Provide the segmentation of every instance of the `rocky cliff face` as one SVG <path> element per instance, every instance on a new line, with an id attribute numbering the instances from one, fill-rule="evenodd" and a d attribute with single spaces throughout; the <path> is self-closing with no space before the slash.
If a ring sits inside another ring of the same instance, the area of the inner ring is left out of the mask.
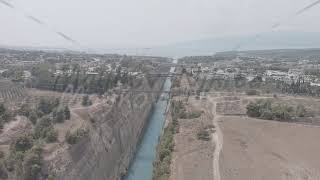
<path id="1" fill-rule="evenodd" d="M 156 101 L 158 94 L 135 92 L 129 92 L 116 98 L 109 108 L 100 108 L 92 112 L 88 112 L 89 121 L 88 125 L 89 132 L 89 136 L 77 144 L 68 149 L 64 152 L 59 161 L 50 162 L 48 166 L 49 170 L 54 174 L 56 179 L 81 180 L 118 180 L 126 171 L 133 157 L 140 138 L 142 134 L 154 102 Z M 157 79 L 154 83 L 152 89 L 145 80 L 138 88 L 142 90 L 161 90 L 164 80 Z"/>

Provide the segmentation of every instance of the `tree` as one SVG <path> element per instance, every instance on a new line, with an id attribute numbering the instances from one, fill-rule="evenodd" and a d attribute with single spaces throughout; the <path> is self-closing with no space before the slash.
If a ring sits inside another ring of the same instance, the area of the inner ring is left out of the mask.
<path id="1" fill-rule="evenodd" d="M 86 129 L 80 129 L 82 128 L 78 129 L 74 132 L 71 132 L 69 130 L 66 134 L 65 138 L 68 143 L 72 145 L 75 144 L 76 144 L 84 137 L 88 135 L 89 131 Z"/>
<path id="2" fill-rule="evenodd" d="M 0 119 L 4 124 L 4 122 L 8 122 L 12 117 L 13 116 L 11 112 L 6 110 L 1 116 L 0 114 Z"/>
<path id="3" fill-rule="evenodd" d="M 296 109 L 296 115 L 299 117 L 305 117 L 306 111 L 305 107 L 303 105 L 299 104 Z"/>
<path id="4" fill-rule="evenodd" d="M 3 161 L 0 161 L 0 179 L 8 179 L 8 174 L 7 169 L 6 169 Z"/>
<path id="5" fill-rule="evenodd" d="M 259 111 L 261 112 L 261 118 L 267 120 L 273 120 L 274 118 L 273 112 L 269 109 L 263 109 Z"/>
<path id="6" fill-rule="evenodd" d="M 247 112 L 248 116 L 253 117 L 260 117 L 260 115 L 261 115 L 259 106 L 255 103 L 250 102 L 247 106 Z"/>
<path id="7" fill-rule="evenodd" d="M 276 119 L 280 120 L 284 120 L 286 121 L 291 120 L 292 116 L 293 108 L 289 106 L 285 105 L 277 105 L 272 108 L 272 111 Z"/>
<path id="8" fill-rule="evenodd" d="M 34 111 L 36 110 L 32 110 L 29 114 L 28 119 L 29 117 L 29 119 L 32 123 L 33 124 L 35 125 L 37 122 L 38 116 L 36 112 Z"/>
<path id="9" fill-rule="evenodd" d="M 44 113 L 44 114 L 48 114 L 51 113 L 52 109 L 51 110 L 51 105 L 49 101 L 44 99 L 41 99 L 38 105 L 39 112 L 40 111 Z"/>
<path id="10" fill-rule="evenodd" d="M 254 89 L 251 89 L 246 91 L 246 95 L 250 96 L 259 95 L 260 95 L 260 92 L 259 91 Z"/>
<path id="11" fill-rule="evenodd" d="M 0 103 L 0 116 L 2 116 L 6 111 L 6 109 L 3 103 Z"/>
<path id="12" fill-rule="evenodd" d="M 55 122 L 59 123 L 63 122 L 65 118 L 64 117 L 64 113 L 63 109 L 58 108 L 54 110 L 52 116 L 53 114 L 53 120 L 54 118 Z"/>
<path id="13" fill-rule="evenodd" d="M 69 120 L 71 118 L 71 114 L 68 106 L 65 106 L 64 110 L 64 114 L 65 120 Z"/>
<path id="14" fill-rule="evenodd" d="M 24 116 L 28 117 L 31 110 L 29 105 L 27 104 L 23 104 L 22 106 L 21 104 L 20 110 L 19 108 L 18 114 Z"/>
<path id="15" fill-rule="evenodd" d="M 34 134 L 35 138 L 44 138 L 46 137 L 46 133 L 50 128 L 54 128 L 51 126 L 53 126 L 52 122 L 50 118 L 46 116 L 45 116 L 41 118 L 40 118 L 37 123 L 34 130 Z"/>
<path id="16" fill-rule="evenodd" d="M 88 95 L 84 95 L 86 96 L 83 96 L 82 103 L 83 106 L 88 106 L 92 105 L 92 104 L 91 100 L 90 100 Z"/>
<path id="17" fill-rule="evenodd" d="M 42 160 L 41 156 L 42 150 L 42 148 L 38 145 L 34 147 L 29 151 L 28 151 L 24 158 L 23 163 L 23 179 L 28 180 L 36 180 L 40 178 L 38 177 L 41 170 Z"/>
<path id="18" fill-rule="evenodd" d="M 14 147 L 16 151 L 20 151 L 24 152 L 31 148 L 33 145 L 33 140 L 31 136 L 26 134 L 20 136 L 15 140 L 14 145 Z"/>
<path id="19" fill-rule="evenodd" d="M 46 140 L 49 144 L 50 143 L 57 141 L 58 133 L 55 129 L 54 131 L 54 128 L 50 128 L 46 133 Z"/>

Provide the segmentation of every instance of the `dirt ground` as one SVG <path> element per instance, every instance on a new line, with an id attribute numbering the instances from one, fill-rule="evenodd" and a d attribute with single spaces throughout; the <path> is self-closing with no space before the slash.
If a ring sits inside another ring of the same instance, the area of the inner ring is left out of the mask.
<path id="1" fill-rule="evenodd" d="M 173 154 L 172 175 L 172 180 L 200 180 L 204 179 L 225 180 L 320 180 L 320 160 L 319 156 L 320 148 L 320 143 L 318 143 L 320 138 L 320 99 L 309 97 L 297 97 L 282 95 L 278 95 L 275 99 L 272 95 L 248 96 L 242 93 L 216 93 L 208 93 L 207 98 L 202 100 L 196 100 L 192 95 L 189 99 L 187 107 L 192 110 L 201 110 L 205 112 L 200 118 L 192 120 L 179 120 L 180 128 L 180 133 L 175 135 L 175 150 Z M 246 115 L 246 105 L 251 101 L 267 98 L 271 99 L 275 102 L 285 103 L 291 105 L 303 104 L 312 115 L 310 122 L 302 118 L 303 122 L 291 123 L 264 120 L 249 118 Z M 199 141 L 196 136 L 198 129 L 205 124 L 213 124 L 215 127 L 215 132 L 211 134 L 211 142 Z"/>
<path id="2" fill-rule="evenodd" d="M 212 142 L 208 141 L 198 140 L 196 135 L 197 135 L 198 130 L 202 127 L 212 123 L 212 121 L 205 116 L 207 116 L 204 112 L 200 118 L 192 119 L 179 119 L 179 133 L 175 134 L 174 140 L 175 142 L 175 148 L 173 153 L 172 164 L 172 180 L 213 180 L 213 166 L 212 162 L 214 146 Z M 195 100 L 194 97 L 189 99 L 189 106 L 187 106 L 187 109 L 192 110 L 203 110 L 202 104 L 199 100 Z"/>
<path id="3" fill-rule="evenodd" d="M 319 118 L 319 99 L 308 97 L 295 97 L 282 95 L 277 98 L 271 98 L 275 102 L 279 102 L 292 105 L 303 104 L 313 115 L 312 119 L 316 122 L 306 122 L 290 123 L 249 118 L 245 115 L 245 107 L 248 102 L 271 97 L 267 96 L 263 96 L 251 97 L 244 95 L 233 95 L 236 97 L 220 98 L 208 98 L 217 105 L 214 121 L 218 122 L 217 126 L 220 130 L 219 141 L 222 145 L 220 157 L 213 157 L 219 159 L 218 170 L 219 177 L 215 179 L 230 180 L 320 180 L 320 158 L 317 158 L 320 150 L 320 143 L 317 143 L 320 136 L 320 128 L 317 123 Z"/>
<path id="4" fill-rule="evenodd" d="M 260 120 L 242 117 L 220 117 L 219 124 L 223 133 L 223 149 L 220 158 L 221 179 L 226 180 L 278 180 L 320 180 L 320 160 L 319 156 L 320 148 L 320 143 L 318 143 L 320 138 L 320 127 L 314 126 L 310 126 L 299 124 Z"/>

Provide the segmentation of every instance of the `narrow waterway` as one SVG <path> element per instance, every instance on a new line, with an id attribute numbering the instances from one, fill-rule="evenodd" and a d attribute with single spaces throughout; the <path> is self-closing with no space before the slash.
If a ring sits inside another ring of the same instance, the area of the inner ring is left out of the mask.
<path id="1" fill-rule="evenodd" d="M 142 138 L 141 142 L 138 147 L 136 154 L 126 176 L 122 180 L 151 180 L 153 171 L 153 163 L 156 158 L 156 150 L 159 138 L 161 136 L 165 120 L 165 114 L 168 102 L 169 97 L 167 93 L 163 93 L 161 96 L 165 98 L 160 98 L 157 102 L 154 107 L 144 134 Z M 171 78 L 168 77 L 165 81 L 163 88 L 163 91 L 169 91 L 171 87 Z M 174 72 L 175 68 L 173 66 L 170 70 L 170 72 Z M 178 62 L 175 59 L 173 62 L 174 63 Z"/>

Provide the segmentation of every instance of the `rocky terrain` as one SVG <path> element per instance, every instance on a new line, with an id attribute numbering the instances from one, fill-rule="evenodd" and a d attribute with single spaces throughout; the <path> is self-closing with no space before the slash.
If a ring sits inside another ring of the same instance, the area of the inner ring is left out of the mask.
<path id="1" fill-rule="evenodd" d="M 146 93 L 134 94 L 129 93 L 122 96 L 119 101 L 112 102 L 112 105 L 108 105 L 102 104 L 95 107 L 83 110 L 73 110 L 87 121 L 91 118 L 91 123 L 86 124 L 90 131 L 89 136 L 74 146 L 57 155 L 48 161 L 48 166 L 56 175 L 57 179 L 81 179 L 85 180 L 90 179 L 104 179 L 113 180 L 120 179 L 121 176 L 125 174 L 136 149 L 140 137 L 147 122 L 148 116 L 157 97 L 156 94 L 150 94 Z M 162 81 L 160 79 L 155 85 L 153 89 L 159 90 L 162 85 Z M 143 84 L 141 89 L 150 89 L 147 84 Z M 65 165 L 60 164 L 61 162 Z"/>

